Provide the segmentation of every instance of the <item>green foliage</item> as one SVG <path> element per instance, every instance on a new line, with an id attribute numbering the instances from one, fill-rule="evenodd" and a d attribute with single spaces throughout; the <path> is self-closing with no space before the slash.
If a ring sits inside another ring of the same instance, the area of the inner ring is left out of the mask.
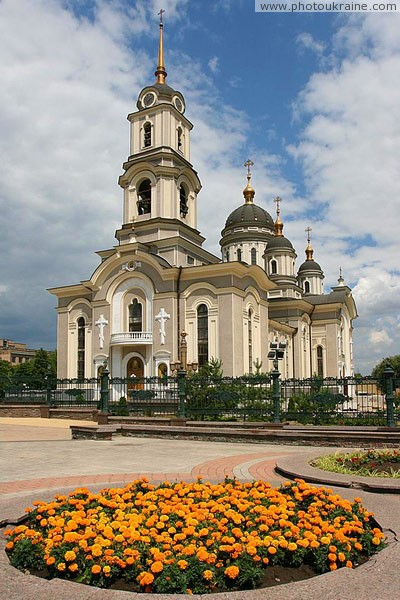
<path id="1" fill-rule="evenodd" d="M 23 538 L 16 544 L 10 557 L 10 563 L 18 569 L 23 570 L 27 569 L 30 570 L 41 570 L 45 568 L 45 563 L 43 557 L 43 546 L 32 539 L 27 538 Z"/>
<path id="2" fill-rule="evenodd" d="M 216 358 L 211 357 L 209 361 L 202 367 L 201 367 L 199 371 L 199 375 L 206 377 L 210 377 L 219 378 L 223 377 L 222 361 Z"/>
<path id="3" fill-rule="evenodd" d="M 312 462 L 313 465 L 323 470 L 337 473 L 348 474 L 370 477 L 383 477 L 400 478 L 400 453 L 398 450 L 386 449 L 372 449 L 374 450 L 356 451 L 349 453 L 338 453 L 321 457 Z M 388 463 L 395 465 L 390 469 L 383 471 L 378 468 Z"/>
<path id="4" fill-rule="evenodd" d="M 337 418 L 337 413 L 338 407 L 344 403 L 348 398 L 342 394 L 333 392 L 328 389 L 321 386 L 321 382 L 315 380 L 310 387 L 310 392 L 302 392 L 289 398 L 287 414 L 286 412 L 285 418 L 298 421 L 301 423 L 328 423 Z"/>
<path id="5" fill-rule="evenodd" d="M 123 396 L 119 399 L 118 404 L 116 410 L 116 415 L 119 416 L 129 416 L 129 411 L 126 398 Z"/>
<path id="6" fill-rule="evenodd" d="M 394 378 L 400 378 L 400 355 L 393 355 L 395 356 L 386 357 L 375 366 L 372 372 L 372 377 L 377 379 L 378 386 L 380 390 L 384 393 L 386 392 L 386 379 L 384 375 L 384 370 L 388 367 L 392 367 L 394 370 Z"/>

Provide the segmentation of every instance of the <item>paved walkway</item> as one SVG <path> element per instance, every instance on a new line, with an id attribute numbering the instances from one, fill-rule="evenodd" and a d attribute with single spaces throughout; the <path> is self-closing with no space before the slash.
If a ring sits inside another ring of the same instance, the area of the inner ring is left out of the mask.
<path id="1" fill-rule="evenodd" d="M 120 485 L 143 475 L 154 481 L 169 480 L 191 480 L 201 477 L 205 480 L 215 481 L 234 476 L 241 480 L 266 479 L 276 486 L 286 479 L 274 472 L 275 462 L 288 461 L 293 466 L 305 464 L 304 459 L 326 452 L 326 448 L 237 443 L 226 443 L 144 438 L 116 438 L 111 441 L 71 440 L 69 431 L 70 421 L 63 420 L 19 419 L 1 418 L 0 423 L 0 520 L 19 517 L 34 499 L 50 499 L 56 493 L 69 491 L 81 485 L 96 490 L 111 484 Z M 391 548 L 382 552 L 372 561 L 353 571 L 345 569 L 303 582 L 248 592 L 208 595 L 203 598 L 225 600 L 288 600 L 292 599 L 361 600 L 374 596 L 375 600 L 400 597 L 400 576 L 398 566 L 400 558 L 400 546 L 391 534 Z M 66 599 L 87 600 L 103 598 L 107 600 L 133 600 L 136 594 L 91 588 L 56 580 L 50 582 L 20 573 L 11 567 L 4 553 L 0 551 L 0 597 L 9 600 L 61 600 Z M 377 494 L 342 489 L 338 492 L 351 499 L 356 495 L 361 495 L 367 508 L 375 511 L 378 520 L 384 528 L 400 532 L 400 496 Z M 171 596 L 141 594 L 138 599 L 160 600 Z"/>

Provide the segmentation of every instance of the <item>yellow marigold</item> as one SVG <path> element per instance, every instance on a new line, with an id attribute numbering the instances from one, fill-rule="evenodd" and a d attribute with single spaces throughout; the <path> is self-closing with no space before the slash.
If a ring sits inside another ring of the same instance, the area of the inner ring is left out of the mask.
<path id="1" fill-rule="evenodd" d="M 64 559 L 68 562 L 71 562 L 75 560 L 76 558 L 76 553 L 72 550 L 68 551 L 66 551 L 64 555 Z"/>
<path id="2" fill-rule="evenodd" d="M 77 563 L 71 563 L 68 567 L 69 571 L 74 572 L 76 572 L 79 568 Z"/>
<path id="3" fill-rule="evenodd" d="M 95 545 L 91 546 L 90 550 L 92 554 L 92 555 L 97 557 L 101 556 L 103 552 L 101 547 L 100 544 L 93 544 Z"/>
<path id="4" fill-rule="evenodd" d="M 101 566 L 96 564 L 92 566 L 91 571 L 92 574 L 97 575 L 101 573 Z"/>
<path id="5" fill-rule="evenodd" d="M 209 581 L 213 579 L 213 572 L 210 570 L 205 570 L 203 573 L 203 578 Z"/>
<path id="6" fill-rule="evenodd" d="M 269 546 L 267 550 L 269 554 L 273 555 L 276 554 L 277 550 L 275 547 L 276 546 Z"/>
<path id="7" fill-rule="evenodd" d="M 177 562 L 177 567 L 178 565 L 179 569 L 184 570 L 188 567 L 188 563 L 187 561 L 182 559 Z"/>
<path id="8" fill-rule="evenodd" d="M 288 550 L 293 552 L 293 551 L 297 550 L 298 547 L 296 543 L 294 542 L 290 542 L 288 545 Z"/>
<path id="9" fill-rule="evenodd" d="M 57 570 L 61 572 L 66 570 L 66 566 L 65 563 L 62 562 L 57 565 Z"/>
<path id="10" fill-rule="evenodd" d="M 161 561 L 156 561 L 152 563 L 151 568 L 152 573 L 160 573 L 163 569 L 163 565 Z"/>
<path id="11" fill-rule="evenodd" d="M 378 538 L 380 537 L 374 536 L 372 539 L 372 543 L 375 545 L 379 545 L 381 542 L 382 541 Z"/>
<path id="12" fill-rule="evenodd" d="M 330 570 L 333 571 L 337 569 L 337 565 L 336 562 L 331 562 L 329 566 Z"/>
<path id="13" fill-rule="evenodd" d="M 105 565 L 102 570 L 105 575 L 106 575 L 110 574 L 111 568 L 109 565 Z"/>
<path id="14" fill-rule="evenodd" d="M 338 559 L 340 562 L 344 562 L 346 559 L 345 554 L 343 552 L 339 552 L 338 555 Z"/>
<path id="15" fill-rule="evenodd" d="M 237 578 L 237 577 L 239 574 L 239 569 L 237 566 L 233 565 L 228 567 L 227 567 L 224 572 L 224 573 L 228 578 L 233 579 Z"/>

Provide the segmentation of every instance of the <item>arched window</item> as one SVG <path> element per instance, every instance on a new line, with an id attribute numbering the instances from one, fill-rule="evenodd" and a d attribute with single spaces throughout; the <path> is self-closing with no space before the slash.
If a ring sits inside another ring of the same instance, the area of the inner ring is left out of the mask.
<path id="1" fill-rule="evenodd" d="M 78 332 L 78 337 L 77 360 L 77 378 L 80 380 L 84 379 L 85 375 L 85 319 L 82 317 L 80 317 L 77 322 Z"/>
<path id="2" fill-rule="evenodd" d="M 252 265 L 256 265 L 257 263 L 257 252 L 256 248 L 252 248 L 251 251 L 251 263 Z"/>
<path id="3" fill-rule="evenodd" d="M 277 261 L 275 260 L 271 260 L 270 264 L 271 270 L 271 274 L 277 274 Z"/>
<path id="4" fill-rule="evenodd" d="M 150 122 L 146 122 L 143 127 L 144 137 L 144 147 L 150 147 L 152 144 L 152 133 L 151 128 L 152 130 L 151 124 Z"/>
<path id="5" fill-rule="evenodd" d="M 137 200 L 138 213 L 139 215 L 144 214 L 151 213 L 151 183 L 149 179 L 145 179 L 140 185 L 138 191 L 138 202 Z"/>
<path id="6" fill-rule="evenodd" d="M 248 344 L 249 366 L 249 373 L 252 373 L 253 367 L 253 341 L 252 320 L 252 311 L 253 310 L 249 309 L 248 314 Z"/>
<path id="7" fill-rule="evenodd" d="M 129 332 L 140 332 L 143 330 L 142 325 L 143 325 L 142 320 L 142 304 L 135 298 L 132 303 L 129 307 Z"/>
<path id="8" fill-rule="evenodd" d="M 322 378 L 324 377 L 323 360 L 323 348 L 322 346 L 318 345 L 316 349 L 317 359 L 317 371 L 318 377 Z"/>
<path id="9" fill-rule="evenodd" d="M 183 140 L 183 133 L 181 128 L 179 127 L 178 126 L 177 133 L 177 145 L 178 151 L 182 152 Z"/>
<path id="10" fill-rule="evenodd" d="M 237 261 L 241 262 L 242 260 L 242 251 L 243 250 L 239 249 L 237 251 Z"/>
<path id="11" fill-rule="evenodd" d="M 208 361 L 208 309 L 205 304 L 201 304 L 197 310 L 197 329 L 198 361 L 199 367 L 204 366 Z"/>
<path id="12" fill-rule="evenodd" d="M 310 293 L 310 283 L 307 281 L 305 281 L 304 284 L 304 289 L 305 293 Z"/>
<path id="13" fill-rule="evenodd" d="M 180 187 L 180 213 L 181 217 L 185 218 L 188 212 L 187 196 L 187 192 L 184 186 L 182 184 Z"/>

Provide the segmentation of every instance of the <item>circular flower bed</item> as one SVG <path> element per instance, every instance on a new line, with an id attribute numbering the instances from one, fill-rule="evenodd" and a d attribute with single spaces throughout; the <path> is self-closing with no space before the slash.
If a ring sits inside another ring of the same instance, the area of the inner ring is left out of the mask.
<path id="1" fill-rule="evenodd" d="M 393 449 L 371 449 L 369 450 L 356 451 L 345 453 L 338 453 L 321 457 L 313 462 L 313 465 L 324 470 L 346 474 L 356 474 L 361 476 L 384 477 L 400 478 L 400 451 Z"/>
<path id="2" fill-rule="evenodd" d="M 109 587 L 117 580 L 125 579 L 127 589 L 134 591 L 165 593 L 202 593 L 236 589 L 247 589 L 259 586 L 267 569 L 275 565 L 291 567 L 307 564 L 317 573 L 353 566 L 385 545 L 384 536 L 358 498 L 351 502 L 343 499 L 329 489 L 314 487 L 301 480 L 286 483 L 277 489 L 262 481 L 246 483 L 226 479 L 223 483 L 163 483 L 156 486 L 141 478 L 122 488 L 105 489 L 96 494 L 79 488 L 67 496 L 56 496 L 53 502 L 34 502 L 35 509 L 28 509 L 28 522 L 5 532 L 9 539 L 6 547 L 11 564 L 18 568 L 38 572 L 49 578 L 59 577 L 100 587 Z"/>

